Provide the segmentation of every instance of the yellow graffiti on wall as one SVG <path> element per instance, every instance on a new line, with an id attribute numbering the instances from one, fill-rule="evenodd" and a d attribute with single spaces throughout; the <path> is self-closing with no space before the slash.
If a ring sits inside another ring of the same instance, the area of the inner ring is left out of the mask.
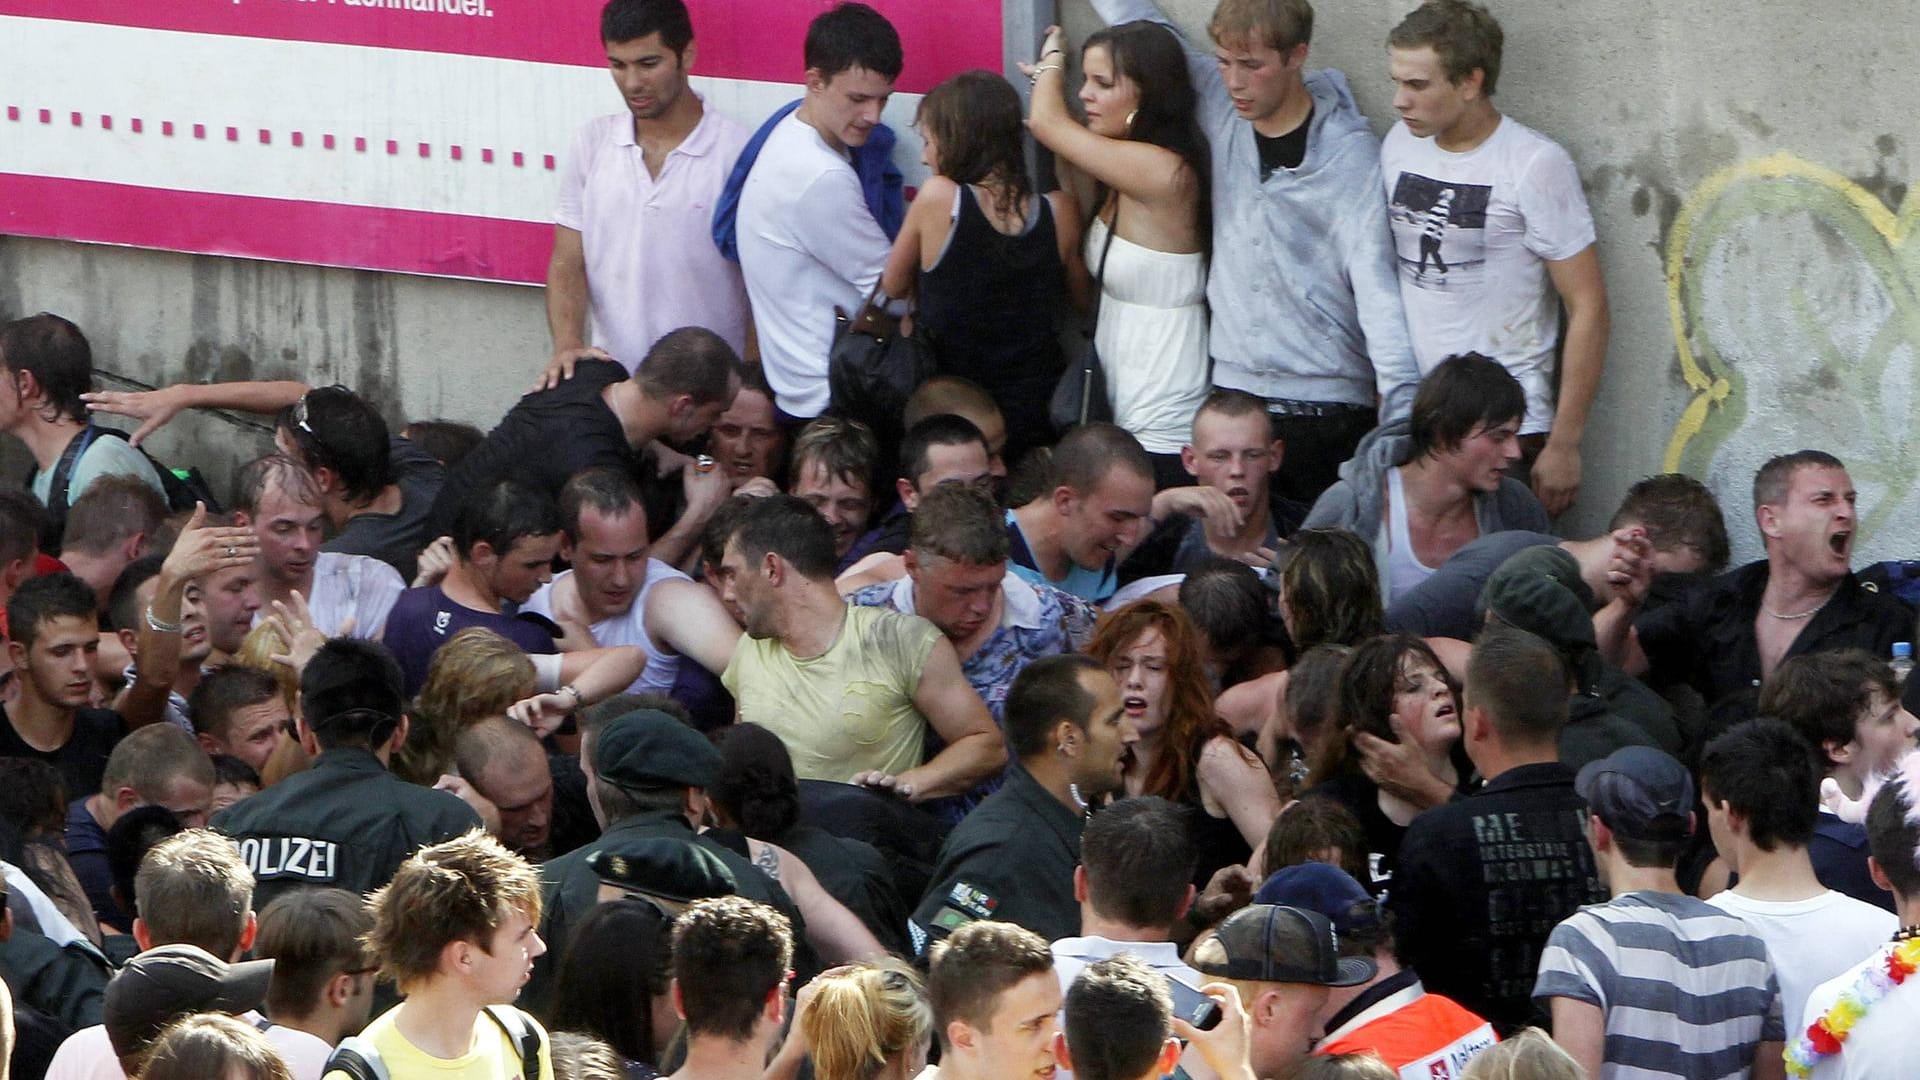
<path id="1" fill-rule="evenodd" d="M 1920 196 L 1906 199 L 1897 213 L 1872 192 L 1831 170 L 1784 153 L 1741 162 L 1710 177 L 1688 198 L 1669 233 L 1665 269 L 1670 319 L 1684 381 L 1692 396 L 1666 443 L 1664 468 L 1704 475 L 1719 448 L 1738 433 L 1752 405 L 1773 412 L 1774 435 L 1802 435 L 1860 456 L 1861 471 L 1878 469 L 1890 495 L 1905 498 L 1920 462 L 1920 425 L 1912 422 L 1898 391 L 1920 385 L 1920 244 L 1906 245 L 1920 219 Z"/>

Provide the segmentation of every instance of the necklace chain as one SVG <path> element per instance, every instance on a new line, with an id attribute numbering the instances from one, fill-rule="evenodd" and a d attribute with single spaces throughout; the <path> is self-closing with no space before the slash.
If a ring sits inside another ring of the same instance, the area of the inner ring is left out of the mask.
<path id="1" fill-rule="evenodd" d="M 1792 614 L 1783 614 L 1768 608 L 1762 601 L 1761 608 L 1762 612 L 1773 619 L 1784 621 L 1796 621 L 1810 618 L 1817 614 L 1829 604 L 1837 593 L 1837 589 L 1818 605 L 1804 612 Z"/>

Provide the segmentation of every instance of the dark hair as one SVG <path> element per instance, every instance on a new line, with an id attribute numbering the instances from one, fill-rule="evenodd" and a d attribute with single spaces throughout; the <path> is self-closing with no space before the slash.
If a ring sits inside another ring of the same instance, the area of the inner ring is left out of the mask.
<path id="1" fill-rule="evenodd" d="M 553 945 L 564 953 L 555 976 L 552 1027 L 588 1033 L 607 1041 L 625 1058 L 658 1066 L 665 1048 L 653 1046 L 652 998 L 668 992 L 671 976 L 671 918 L 651 902 L 628 898 L 595 905 L 580 922 L 567 941 Z"/>
<path id="2" fill-rule="evenodd" d="M 1031 757 L 1050 748 L 1049 739 L 1058 723 L 1065 720 L 1084 730 L 1088 728 L 1096 698 L 1081 685 L 1082 673 L 1105 671 L 1100 662 L 1084 654 L 1068 653 L 1038 659 L 1027 665 L 1015 678 L 1005 701 L 1003 726 L 1014 754 L 1021 758 Z"/>
<path id="3" fill-rule="evenodd" d="M 30 492 L 13 489 L 0 490 L 0 568 L 22 559 L 31 559 L 39 547 L 47 523 L 44 507 Z M 68 535 L 73 534 L 72 515 L 79 505 L 78 499 L 69 511 Z M 89 494 L 113 477 L 103 477 L 88 488 Z"/>
<path id="4" fill-rule="evenodd" d="M 1097 47 L 1109 51 L 1116 77 L 1133 81 L 1138 91 L 1138 104 L 1126 138 L 1171 150 L 1192 173 L 1195 195 L 1195 227 L 1205 257 L 1210 259 L 1212 247 L 1211 157 L 1208 139 L 1198 120 L 1199 103 L 1184 48 L 1178 36 L 1167 26 L 1143 19 L 1096 31 L 1083 44 L 1082 54 Z M 1110 190 L 1102 183 L 1097 186 L 1092 208 L 1096 215 L 1105 205 Z"/>
<path id="5" fill-rule="evenodd" d="M 1775 718 L 1762 717 L 1740 723 L 1711 740 L 1702 752 L 1699 769 L 1701 794 L 1708 804 L 1722 801 L 1748 821 L 1749 836 L 1761 851 L 1773 852 L 1779 844 L 1802 848 L 1810 842 L 1818 819 L 1821 772 L 1808 745 L 1789 725 Z"/>
<path id="6" fill-rule="evenodd" d="M 1451 83 L 1458 84 L 1478 69 L 1484 72 L 1482 90 L 1489 97 L 1495 92 L 1501 68 L 1504 34 L 1497 20 L 1481 5 L 1463 0 L 1429 0 L 1404 18 L 1389 34 L 1388 43 L 1393 48 L 1411 49 L 1427 46 L 1434 50 Z"/>
<path id="7" fill-rule="evenodd" d="M 1419 382 L 1411 412 L 1411 451 L 1414 458 L 1455 449 L 1480 426 L 1489 428 L 1524 419 L 1526 408 L 1525 392 L 1516 378 L 1497 361 L 1475 351 L 1447 357 Z"/>
<path id="8" fill-rule="evenodd" d="M 1868 707 L 1875 689 L 1891 700 L 1898 700 L 1901 689 L 1887 663 L 1861 649 L 1851 648 L 1802 654 L 1784 659 L 1763 684 L 1757 706 L 1758 714 L 1785 721 L 1818 753 L 1823 773 L 1830 767 L 1828 743 L 1844 746 L 1855 739 L 1859 720 Z"/>
<path id="9" fill-rule="evenodd" d="M 636 481 L 628 471 L 608 466 L 584 469 L 570 477 L 560 491 L 558 506 L 563 529 L 570 539 L 577 542 L 580 537 L 580 522 L 583 511 L 590 507 L 606 518 L 623 518 L 630 513 L 638 511 L 644 515 L 643 496 Z"/>
<path id="10" fill-rule="evenodd" d="M 997 73 L 977 69 L 954 75 L 936 86 L 921 100 L 916 121 L 933 136 L 939 155 L 933 170 L 958 184 L 999 186 L 994 208 L 1001 214 L 1013 215 L 1035 193 L 1025 158 L 1026 131 L 1021 98 L 1009 82 Z"/>
<path id="11" fill-rule="evenodd" d="M 170 512 L 166 500 L 152 485 L 136 477 L 123 474 L 108 474 L 95 479 L 69 507 L 61 540 L 62 549 L 98 555 L 130 536 L 144 534 L 150 539 Z M 0 557 L 0 565 L 11 560 Z"/>
<path id="12" fill-rule="evenodd" d="M 1314 760 L 1319 741 L 1326 735 L 1331 712 L 1339 699 L 1342 678 L 1353 651 L 1348 646 L 1322 644 L 1307 650 L 1289 669 L 1283 704 L 1290 730 L 1307 760 Z"/>
<path id="13" fill-rule="evenodd" d="M 546 492 L 511 481 L 501 481 L 463 501 L 454 515 L 451 537 L 462 559 L 470 558 L 478 542 L 487 542 L 496 556 L 505 557 L 516 541 L 524 537 L 542 537 L 562 532 L 562 523 L 558 506 Z"/>
<path id="14" fill-rule="evenodd" d="M 735 495 L 720 506 L 701 533 L 700 542 L 700 555 L 702 562 L 717 568 L 723 559 L 725 548 L 740 520 L 740 515 L 758 499 L 749 495 Z"/>
<path id="15" fill-rule="evenodd" d="M 635 377 L 644 395 L 659 402 L 683 394 L 689 395 L 696 405 L 727 404 L 741 374 L 741 361 L 732 346 L 711 330 L 689 326 L 670 331 L 649 348 Z"/>
<path id="16" fill-rule="evenodd" d="M 1281 595 L 1290 620 L 1289 631 L 1295 650 L 1301 653 L 1323 644 L 1352 646 L 1379 634 L 1385 629 L 1378 570 L 1366 541 L 1350 531 L 1338 529 L 1300 529 L 1291 536 L 1275 563 L 1281 574 Z"/>
<path id="17" fill-rule="evenodd" d="M 209 673 L 196 685 L 189 698 L 188 714 L 193 718 L 196 730 L 222 739 L 226 737 L 233 714 L 238 710 L 280 699 L 281 686 L 275 677 L 261 670 L 234 665 L 230 665 Z"/>
<path id="18" fill-rule="evenodd" d="M 1556 746 L 1561 731 L 1568 719 L 1570 689 L 1569 674 L 1559 651 L 1536 634 L 1505 626 L 1484 631 L 1475 642 L 1468 662 L 1466 696 L 1471 705 L 1485 711 L 1504 744 L 1513 747 Z"/>
<path id="19" fill-rule="evenodd" d="M 785 742 L 765 728 L 752 722 L 738 722 L 715 730 L 709 736 L 721 753 L 722 763 L 718 778 L 708 789 L 708 795 L 746 836 L 775 842 L 799 821 L 801 810 L 796 774 Z"/>
<path id="20" fill-rule="evenodd" d="M 1089 819 L 1082 836 L 1081 863 L 1086 872 L 1089 904 L 1102 916 L 1140 929 L 1170 926 L 1177 920 L 1198 862 L 1198 852 L 1189 833 L 1191 809 L 1153 795 L 1122 799 Z"/>
<path id="21" fill-rule="evenodd" d="M 165 555 L 156 553 L 133 560 L 117 575 L 108 597 L 107 619 L 110 629 L 137 631 L 142 624 L 142 612 L 138 596 L 139 587 L 159 574 L 165 560 Z"/>
<path id="22" fill-rule="evenodd" d="M 368 974 L 374 966 L 362 939 L 373 925 L 360 896 L 343 888 L 303 887 L 281 893 L 259 913 L 254 955 L 275 961 L 266 1001 L 267 1011 L 281 1022 L 308 1017 L 317 1009 L 322 989 L 339 974 Z"/>
<path id="23" fill-rule="evenodd" d="M 214 768 L 215 786 L 225 784 L 237 786 L 250 786 L 259 790 L 263 785 L 259 772 L 244 760 L 226 754 L 214 754 L 211 759 Z"/>
<path id="24" fill-rule="evenodd" d="M 1216 660 L 1237 656 L 1268 639 L 1271 624 L 1270 595 L 1251 566 L 1225 557 L 1209 556 L 1189 569 L 1178 590 L 1179 603 L 1188 613 Z"/>
<path id="25" fill-rule="evenodd" d="M 1782 505 L 1788 498 L 1793 475 L 1802 468 L 1818 468 L 1844 470 L 1845 466 L 1837 457 L 1824 451 L 1812 449 L 1804 449 L 1799 451 L 1775 456 L 1764 463 L 1756 473 L 1753 485 L 1753 500 L 1755 511 L 1762 505 Z"/>
<path id="26" fill-rule="evenodd" d="M 319 648 L 302 671 L 300 686 L 301 719 L 323 749 L 345 746 L 382 746 L 399 723 L 404 706 L 403 675 L 392 653 L 379 643 L 349 638 L 332 638 Z"/>
<path id="27" fill-rule="evenodd" d="M 11 373 L 30 372 L 45 396 L 44 411 L 39 414 L 42 420 L 50 422 L 64 418 L 84 423 L 90 419 L 81 395 L 92 389 L 93 359 L 89 341 L 79 327 L 65 318 L 46 312 L 0 324 L 0 363 Z M 18 394 L 17 382 L 12 389 Z"/>
<path id="28" fill-rule="evenodd" d="M 693 39 L 693 30 L 687 7 L 682 0 L 609 0 L 602 9 L 600 24 L 601 42 L 608 44 L 624 43 L 659 34 L 663 44 L 678 56 Z"/>
<path id="29" fill-rule="evenodd" d="M 337 474 L 345 500 L 361 504 L 374 498 L 393 481 L 389 427 L 373 405 L 342 385 L 310 389 L 297 403 L 281 412 L 276 427 L 289 437 L 310 469 L 326 468 Z"/>
<path id="30" fill-rule="evenodd" d="M 900 475 L 919 491 L 918 477 L 931 467 L 930 452 L 935 446 L 957 446 L 975 443 L 985 449 L 985 439 L 979 428 L 970 421 L 955 414 L 940 414 L 924 419 L 907 430 L 900 445 L 898 458 Z"/>
<path id="31" fill-rule="evenodd" d="M 1344 804 L 1326 796 L 1310 794 L 1285 808 L 1274 820 L 1263 845 L 1263 867 L 1270 874 L 1284 867 L 1325 860 L 1321 857 L 1337 849 L 1340 857 L 1339 867 L 1364 885 L 1370 881 L 1368 846 L 1364 831 L 1355 813 Z"/>
<path id="32" fill-rule="evenodd" d="M 1135 956 L 1126 953 L 1088 965 L 1066 991 L 1063 1009 L 1063 1026 L 1074 1073 L 1084 1080 L 1136 1080 L 1152 1069 L 1171 1033 L 1172 1006 L 1166 978 Z"/>
<path id="33" fill-rule="evenodd" d="M 403 429 L 402 436 L 446 468 L 452 468 L 485 441 L 485 434 L 473 425 L 445 419 L 413 420 Z"/>
<path id="34" fill-rule="evenodd" d="M 743 508 L 734 523 L 729 541 L 738 545 L 748 565 L 756 564 L 769 553 L 778 555 L 804 577 L 816 580 L 831 579 L 837 561 L 831 529 L 823 518 L 803 500 L 788 494 L 754 499 Z"/>
<path id="35" fill-rule="evenodd" d="M 1907 900 L 1920 897 L 1920 865 L 1915 851 L 1920 848 L 1920 825 L 1916 825 L 1909 808 L 1920 799 L 1920 792 L 1910 791 L 1905 780 L 1894 780 L 1883 785 L 1870 804 L 1865 824 L 1869 851 L 1888 879 L 1894 891 Z"/>
<path id="36" fill-rule="evenodd" d="M 1339 775 L 1359 773 L 1359 760 L 1352 745 L 1352 735 L 1360 731 L 1390 742 L 1398 742 L 1391 719 L 1405 666 L 1410 662 L 1429 664 L 1458 696 L 1452 677 L 1424 639 L 1409 634 L 1385 634 L 1355 645 L 1341 674 L 1334 726 L 1320 743 L 1309 783 L 1316 786 Z M 1567 691 L 1561 690 L 1563 710 Z"/>
<path id="37" fill-rule="evenodd" d="M 1052 975 L 1055 966 L 1046 940 L 1028 929 L 1004 921 L 978 920 L 960 927 L 931 949 L 926 988 L 935 1026 L 945 1047 L 947 1025 L 959 1021 L 981 1032 L 988 1032 L 997 999 L 1011 988 L 1036 975 Z"/>
<path id="38" fill-rule="evenodd" d="M 64 837 L 68 800 L 63 774 L 48 762 L 31 758 L 0 757 L 0 821 L 11 823 L 28 840 L 41 838 L 56 839 Z"/>
<path id="39" fill-rule="evenodd" d="M 874 9 L 863 3 L 847 2 L 838 5 L 814 18 L 808 28 L 804 45 L 804 65 L 828 79 L 856 67 L 880 74 L 890 82 L 897 79 L 904 67 L 903 51 L 897 31 L 887 19 Z"/>
<path id="40" fill-rule="evenodd" d="M 688 1030 L 693 1035 L 708 1034 L 737 1041 L 749 1038 L 770 994 L 785 981 L 792 958 L 793 942 L 789 920 L 771 907 L 735 895 L 698 901 L 676 920 L 672 936 L 673 970 Z"/>
<path id="41" fill-rule="evenodd" d="M 1000 508 L 991 495 L 977 488 L 958 485 L 941 485 L 923 495 L 918 509 L 911 515 L 909 547 L 917 553 L 945 558 L 976 566 L 1004 563 L 1009 558 L 1010 540 Z"/>
<path id="42" fill-rule="evenodd" d="M 21 583 L 6 603 L 9 637 L 30 650 L 45 621 L 64 617 L 83 618 L 91 622 L 96 618 L 95 594 L 87 584 L 67 571 L 35 576 Z"/>
<path id="43" fill-rule="evenodd" d="M 1661 552 L 1683 547 L 1692 548 L 1704 563 L 1703 571 L 1716 574 L 1726 566 L 1731 552 L 1723 514 L 1713 492 L 1697 479 L 1681 473 L 1667 473 L 1645 478 L 1631 486 L 1608 526 L 1610 532 L 1633 524 L 1645 527 L 1651 547 Z"/>
<path id="44" fill-rule="evenodd" d="M 1151 459 L 1134 436 L 1118 426 L 1108 423 L 1094 422 L 1073 427 L 1053 448 L 1049 467 L 1051 482 L 1047 487 L 1064 486 L 1084 495 L 1096 490 L 1114 468 L 1121 468 L 1151 482 L 1154 474 Z"/>

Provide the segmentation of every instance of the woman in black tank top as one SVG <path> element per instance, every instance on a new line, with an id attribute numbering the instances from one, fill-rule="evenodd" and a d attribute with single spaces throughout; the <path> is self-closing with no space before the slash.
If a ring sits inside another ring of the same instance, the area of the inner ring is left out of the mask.
<path id="1" fill-rule="evenodd" d="M 1008 431 L 1007 459 L 1010 463 L 1048 433 L 1047 402 L 1064 364 L 1058 333 L 1070 276 L 1083 285 L 1078 215 L 1065 193 L 1036 196 L 1024 162 L 1024 125 L 1019 98 L 1004 78 L 986 71 L 972 71 L 945 80 L 922 100 L 917 122 L 926 146 L 924 161 L 934 173 L 919 190 L 888 263 L 882 289 L 891 297 L 917 292 L 916 331 L 931 345 L 941 374 L 963 377 L 985 388 L 1000 408 Z"/>

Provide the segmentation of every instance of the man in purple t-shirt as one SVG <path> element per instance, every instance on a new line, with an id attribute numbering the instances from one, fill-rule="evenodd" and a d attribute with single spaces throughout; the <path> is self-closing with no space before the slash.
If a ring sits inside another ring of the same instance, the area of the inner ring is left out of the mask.
<path id="1" fill-rule="evenodd" d="M 440 583 L 408 589 L 400 595 L 388 617 L 383 641 L 399 661 L 405 678 L 405 692 L 410 698 L 423 685 L 433 653 L 462 629 L 479 626 L 500 634 L 530 654 L 555 653 L 557 628 L 540 616 L 516 614 L 517 608 L 551 577 L 551 563 L 561 544 L 561 520 L 556 504 L 548 494 L 504 480 L 463 505 L 454 518 L 452 538 L 456 558 Z"/>

